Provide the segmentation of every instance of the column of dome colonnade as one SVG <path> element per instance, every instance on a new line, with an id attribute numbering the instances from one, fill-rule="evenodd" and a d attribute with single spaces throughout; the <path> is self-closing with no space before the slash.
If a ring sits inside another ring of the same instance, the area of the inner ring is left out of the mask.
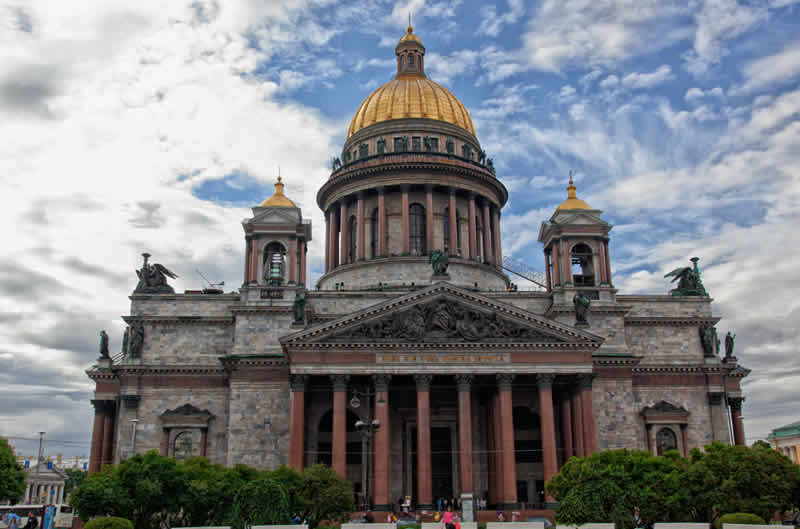
<path id="1" fill-rule="evenodd" d="M 323 289 L 361 289 L 393 285 L 425 284 L 432 281 L 427 259 L 435 249 L 449 255 L 449 281 L 463 286 L 505 290 L 509 279 L 502 274 L 501 212 L 509 193 L 496 176 L 493 163 L 481 147 L 468 111 L 450 91 L 427 78 L 424 67 L 425 47 L 410 26 L 396 47 L 397 69 L 395 78 L 370 94 L 359 107 L 351 122 L 341 156 L 334 158 L 331 176 L 318 191 L 317 202 L 326 217 L 325 272 L 317 285 Z"/>
<path id="2" fill-rule="evenodd" d="M 531 384 L 530 380 L 520 382 L 520 376 L 509 373 L 499 373 L 492 377 L 467 374 L 450 375 L 413 374 L 413 389 L 416 395 L 416 454 L 412 454 L 416 465 L 416 509 L 431 509 L 433 504 L 433 486 L 431 442 L 432 410 L 439 410 L 442 404 L 431 399 L 432 389 L 455 385 L 457 392 L 457 445 L 451 448 L 458 453 L 458 485 L 453 484 L 463 497 L 477 493 L 473 443 L 474 435 L 486 436 L 488 483 L 490 504 L 502 509 L 517 508 L 523 499 L 517 497 L 517 457 L 515 445 L 515 430 L 526 425 L 514 425 L 514 407 L 525 404 L 515 401 L 514 389 L 517 384 Z M 558 472 L 559 466 L 575 455 L 587 455 L 596 451 L 596 433 L 591 395 L 592 375 L 588 373 L 573 375 L 540 373 L 531 376 L 537 389 L 542 442 L 543 480 L 548 481 Z M 315 448 L 307 445 L 307 416 L 309 409 L 305 395 L 313 378 L 317 378 L 331 393 L 324 399 L 332 403 L 332 468 L 341 475 L 346 477 L 346 444 L 347 420 L 347 393 L 352 381 L 350 375 L 291 375 L 290 426 L 290 466 L 298 470 L 304 469 L 306 453 L 314 453 Z M 406 458 L 407 454 L 391 454 L 391 437 L 404 434 L 389 430 L 392 422 L 390 399 L 394 377 L 387 374 L 368 375 L 372 398 L 370 405 L 380 425 L 374 433 L 372 472 L 370 476 L 371 505 L 374 510 L 391 510 L 392 457 Z M 473 427 L 473 417 L 478 411 L 474 406 L 487 407 L 489 424 L 480 424 L 476 432 Z M 548 496 L 546 506 L 553 501 Z"/>

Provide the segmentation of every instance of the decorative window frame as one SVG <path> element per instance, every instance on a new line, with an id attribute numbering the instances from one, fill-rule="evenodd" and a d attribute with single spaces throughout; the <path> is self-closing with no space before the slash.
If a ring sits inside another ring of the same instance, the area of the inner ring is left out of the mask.
<path id="1" fill-rule="evenodd" d="M 209 424 L 214 419 L 214 415 L 210 413 L 207 409 L 202 410 L 188 403 L 171 410 L 167 410 L 159 416 L 162 428 L 162 446 L 161 453 L 165 456 L 174 456 L 174 442 L 177 435 L 185 431 L 200 430 L 200 457 L 207 457 L 207 440 Z"/>
<path id="2" fill-rule="evenodd" d="M 685 408 L 674 405 L 666 401 L 660 401 L 652 406 L 646 407 L 642 410 L 641 415 L 644 421 L 646 433 L 648 450 L 653 456 L 657 455 L 656 436 L 656 431 L 664 427 L 670 428 L 675 435 L 678 443 L 678 450 L 684 457 L 688 457 L 688 418 L 690 414 Z"/>

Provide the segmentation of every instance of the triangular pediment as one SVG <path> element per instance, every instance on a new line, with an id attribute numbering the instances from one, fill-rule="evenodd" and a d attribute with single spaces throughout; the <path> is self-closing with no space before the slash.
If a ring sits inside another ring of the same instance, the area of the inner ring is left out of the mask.
<path id="1" fill-rule="evenodd" d="M 601 212 L 598 210 L 569 210 L 567 211 L 559 211 L 554 214 L 551 222 L 558 225 L 572 225 L 576 224 L 608 226 L 610 225 L 599 216 Z"/>
<path id="2" fill-rule="evenodd" d="M 299 210 L 295 208 L 275 207 L 259 208 L 261 207 L 253 208 L 255 214 L 252 218 L 245 221 L 248 224 L 294 225 L 301 222 Z"/>
<path id="3" fill-rule="evenodd" d="M 439 344 L 467 343 L 476 344 L 539 344 L 544 346 L 570 344 L 587 348 L 598 348 L 603 338 L 479 294 L 443 282 L 428 287 L 373 306 L 343 317 L 283 337 L 280 341 L 286 347 L 308 344 L 356 344 L 360 343 Z"/>

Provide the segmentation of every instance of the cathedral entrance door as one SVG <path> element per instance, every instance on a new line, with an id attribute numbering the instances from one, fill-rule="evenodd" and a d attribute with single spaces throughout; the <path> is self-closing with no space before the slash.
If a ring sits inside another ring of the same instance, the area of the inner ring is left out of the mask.
<path id="1" fill-rule="evenodd" d="M 452 456 L 453 452 L 451 427 L 431 427 L 431 435 L 432 489 L 434 501 L 438 498 L 445 498 L 449 499 L 455 497 L 453 485 L 453 460 Z"/>

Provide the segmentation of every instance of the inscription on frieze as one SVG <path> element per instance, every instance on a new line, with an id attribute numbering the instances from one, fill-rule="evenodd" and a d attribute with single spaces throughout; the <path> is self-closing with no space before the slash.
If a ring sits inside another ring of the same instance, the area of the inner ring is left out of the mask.
<path id="1" fill-rule="evenodd" d="M 380 364 L 499 364 L 510 363 L 510 353 L 493 353 L 461 354 L 457 353 L 449 354 L 433 354 L 425 353 L 413 354 L 388 353 L 377 355 L 376 362 Z"/>

